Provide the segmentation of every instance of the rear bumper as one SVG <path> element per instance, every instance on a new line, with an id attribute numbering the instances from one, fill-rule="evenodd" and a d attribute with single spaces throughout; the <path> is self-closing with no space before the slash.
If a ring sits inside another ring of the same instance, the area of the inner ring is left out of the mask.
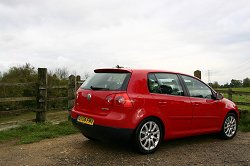
<path id="1" fill-rule="evenodd" d="M 129 110 L 123 111 L 121 110 L 111 111 L 107 114 L 103 115 L 99 115 L 94 113 L 80 111 L 73 107 L 73 108 L 71 111 L 71 118 L 76 119 L 77 119 L 78 116 L 83 116 L 85 117 L 94 119 L 94 125 L 110 127 L 110 128 L 127 129 L 135 129 L 137 125 L 138 119 L 135 118 L 138 117 L 135 110 Z"/>
<path id="2" fill-rule="evenodd" d="M 84 135 L 98 140 L 111 141 L 121 141 L 126 142 L 131 140 L 133 132 L 133 129 L 119 128 L 115 128 L 103 126 L 97 125 L 89 125 L 78 122 L 77 121 L 76 119 L 72 118 L 72 122 L 74 126 L 78 128 Z"/>

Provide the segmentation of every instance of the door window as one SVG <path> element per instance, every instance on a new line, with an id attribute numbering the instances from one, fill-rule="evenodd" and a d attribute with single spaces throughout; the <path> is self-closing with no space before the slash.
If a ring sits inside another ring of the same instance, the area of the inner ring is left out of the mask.
<path id="1" fill-rule="evenodd" d="M 186 86 L 189 92 L 191 97 L 205 98 L 212 99 L 213 97 L 211 89 L 205 84 L 202 82 L 194 78 L 187 76 L 183 76 L 182 74 L 182 77 L 184 80 Z"/>
<path id="2" fill-rule="evenodd" d="M 157 93 L 164 94 L 175 95 L 184 96 L 184 93 L 181 85 L 180 84 L 179 80 L 176 74 L 164 73 L 156 73 L 154 74 L 149 74 L 148 81 L 149 91 L 152 93 Z"/>

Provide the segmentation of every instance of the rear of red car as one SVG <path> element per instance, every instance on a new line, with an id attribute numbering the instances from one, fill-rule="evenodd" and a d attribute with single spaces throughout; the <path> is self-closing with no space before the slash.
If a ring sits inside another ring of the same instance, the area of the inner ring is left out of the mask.
<path id="1" fill-rule="evenodd" d="M 133 132 L 133 128 L 130 124 L 132 116 L 131 115 L 133 109 L 133 101 L 129 97 L 127 93 L 128 84 L 132 74 L 132 70 L 116 69 L 96 69 L 94 75 L 85 82 L 77 91 L 75 105 L 71 112 L 72 121 L 75 126 L 80 129 L 83 134 L 87 137 L 91 139 L 104 139 L 117 138 L 124 140 L 129 140 Z"/>

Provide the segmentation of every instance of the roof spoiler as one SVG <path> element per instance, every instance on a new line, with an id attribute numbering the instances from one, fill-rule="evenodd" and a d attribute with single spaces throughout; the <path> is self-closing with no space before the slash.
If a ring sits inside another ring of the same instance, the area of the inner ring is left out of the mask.
<path id="1" fill-rule="evenodd" d="M 95 69 L 94 72 L 97 73 L 130 73 L 133 71 L 131 69 L 119 68 L 106 68 L 102 69 Z"/>

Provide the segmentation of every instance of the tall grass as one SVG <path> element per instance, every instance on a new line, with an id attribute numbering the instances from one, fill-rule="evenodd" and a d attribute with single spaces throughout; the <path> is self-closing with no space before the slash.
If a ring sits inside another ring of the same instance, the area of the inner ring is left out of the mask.
<path id="1" fill-rule="evenodd" d="M 245 132 L 250 132 L 250 114 L 248 113 L 249 114 L 245 114 L 241 116 L 239 127 L 239 130 Z"/>

